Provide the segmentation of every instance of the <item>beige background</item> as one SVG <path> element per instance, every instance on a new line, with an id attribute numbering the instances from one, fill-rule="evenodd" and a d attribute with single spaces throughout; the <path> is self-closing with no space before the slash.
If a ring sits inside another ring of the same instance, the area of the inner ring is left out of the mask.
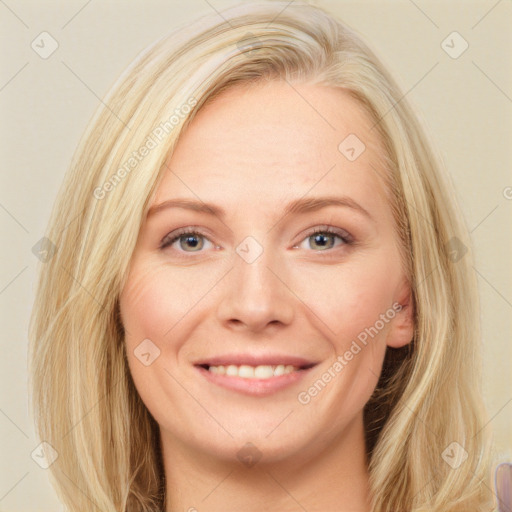
<path id="1" fill-rule="evenodd" d="M 2 232 L 2 263 L 0 271 L 0 298 L 2 314 L 2 356 L 0 360 L 2 391 L 0 398 L 0 511 L 20 512 L 62 510 L 48 481 L 48 471 L 40 468 L 29 456 L 39 443 L 34 434 L 27 398 L 27 327 L 38 261 L 30 249 L 43 236 L 50 209 L 79 137 L 100 100 L 119 74 L 142 49 L 181 23 L 233 3 L 227 0 L 147 1 L 76 0 L 47 2 L 7 0 L 0 2 L 0 36 L 3 50 L 0 71 L 0 83 L 2 188 L 0 194 L 0 221 Z M 512 385 L 511 375 L 512 259 L 511 214 L 512 206 L 511 143 L 512 95 L 511 36 L 512 6 L 511 0 L 449 1 L 324 1 L 313 2 L 330 9 L 364 36 L 396 76 L 408 98 L 417 107 L 445 159 L 472 232 L 482 304 L 482 340 L 485 357 L 485 397 L 495 435 L 496 461 L 512 460 Z M 45 61 L 31 47 L 31 42 L 45 30 L 59 42 L 58 50 Z M 458 31 L 470 46 L 458 59 L 452 59 L 440 45 L 451 32 Z"/>

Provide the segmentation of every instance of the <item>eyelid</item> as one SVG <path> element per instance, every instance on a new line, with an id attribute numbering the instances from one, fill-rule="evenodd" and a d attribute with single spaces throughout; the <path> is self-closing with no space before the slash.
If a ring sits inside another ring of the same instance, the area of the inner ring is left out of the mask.
<path id="1" fill-rule="evenodd" d="M 202 229 L 198 226 L 185 226 L 185 227 L 177 229 L 166 234 L 160 242 L 159 247 L 160 249 L 164 249 L 169 246 L 176 242 L 179 237 L 185 234 L 196 234 L 202 236 L 213 244 L 213 243 L 210 239 L 208 234 Z"/>
<path id="2" fill-rule="evenodd" d="M 342 246 L 353 244 L 355 241 L 353 236 L 347 231 L 341 228 L 325 224 L 323 225 L 317 225 L 307 230 L 301 234 L 298 242 L 293 244 L 293 248 L 295 248 L 303 241 L 317 233 L 329 233 L 327 234 L 338 236 L 343 242 Z M 202 236 L 217 248 L 218 248 L 210 238 L 208 234 L 199 226 L 184 226 L 186 227 L 179 228 L 165 235 L 160 243 L 159 248 L 163 250 L 172 245 L 184 234 L 193 234 Z M 192 254 L 195 252 L 205 252 L 203 251 L 189 251 L 191 252 L 177 250 L 181 254 Z M 335 248 L 332 248 L 324 251 L 314 251 L 318 253 L 324 252 L 328 253 L 332 252 Z"/>
<path id="3" fill-rule="evenodd" d="M 305 231 L 306 234 L 299 235 L 303 238 L 300 239 L 300 242 L 316 233 L 327 233 L 339 236 L 346 244 L 352 243 L 355 241 L 354 237 L 347 231 L 345 229 L 325 224 L 323 225 L 318 225 Z"/>

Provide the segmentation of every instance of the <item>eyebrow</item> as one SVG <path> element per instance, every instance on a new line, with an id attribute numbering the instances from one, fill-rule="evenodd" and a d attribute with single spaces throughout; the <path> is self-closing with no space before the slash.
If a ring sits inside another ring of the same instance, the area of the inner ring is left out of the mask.
<path id="1" fill-rule="evenodd" d="M 337 206 L 350 208 L 362 214 L 371 220 L 375 222 L 375 220 L 367 210 L 353 199 L 347 196 L 325 196 L 323 197 L 301 198 L 289 203 L 284 209 L 284 215 L 305 213 L 315 211 L 330 206 Z M 226 213 L 224 209 L 216 205 L 200 201 L 193 199 L 182 198 L 167 200 L 151 207 L 147 213 L 148 218 L 164 210 L 172 208 L 180 208 L 187 209 L 216 216 L 222 219 L 226 218 Z"/>

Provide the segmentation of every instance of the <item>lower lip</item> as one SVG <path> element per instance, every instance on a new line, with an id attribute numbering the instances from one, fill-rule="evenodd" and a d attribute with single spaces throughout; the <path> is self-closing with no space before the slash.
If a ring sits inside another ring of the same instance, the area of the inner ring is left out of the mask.
<path id="1" fill-rule="evenodd" d="M 234 376 L 215 374 L 200 366 L 194 367 L 210 382 L 221 387 L 252 396 L 266 396 L 290 386 L 298 382 L 303 379 L 305 375 L 309 373 L 312 368 L 294 371 L 290 373 L 265 379 L 251 379 Z"/>

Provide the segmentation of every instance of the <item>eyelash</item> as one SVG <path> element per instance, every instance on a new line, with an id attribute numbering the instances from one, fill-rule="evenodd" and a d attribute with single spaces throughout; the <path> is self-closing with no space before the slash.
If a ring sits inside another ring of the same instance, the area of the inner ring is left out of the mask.
<path id="1" fill-rule="evenodd" d="M 296 247 L 305 240 L 318 234 L 328 234 L 337 236 L 342 242 L 341 246 L 350 245 L 354 245 L 354 240 L 350 234 L 344 230 L 343 230 L 330 226 L 325 225 L 317 227 L 306 235 L 298 244 L 293 246 Z M 167 234 L 162 240 L 158 249 L 163 250 L 171 246 L 184 235 L 198 235 L 205 238 L 211 242 L 205 233 L 193 226 L 190 226 L 181 228 L 172 233 Z M 340 247 L 339 245 L 334 247 L 323 250 L 317 250 L 316 253 L 330 252 Z M 195 252 L 203 252 L 201 251 L 189 251 L 191 252 L 177 250 L 179 253 L 186 254 L 192 254 Z"/>

